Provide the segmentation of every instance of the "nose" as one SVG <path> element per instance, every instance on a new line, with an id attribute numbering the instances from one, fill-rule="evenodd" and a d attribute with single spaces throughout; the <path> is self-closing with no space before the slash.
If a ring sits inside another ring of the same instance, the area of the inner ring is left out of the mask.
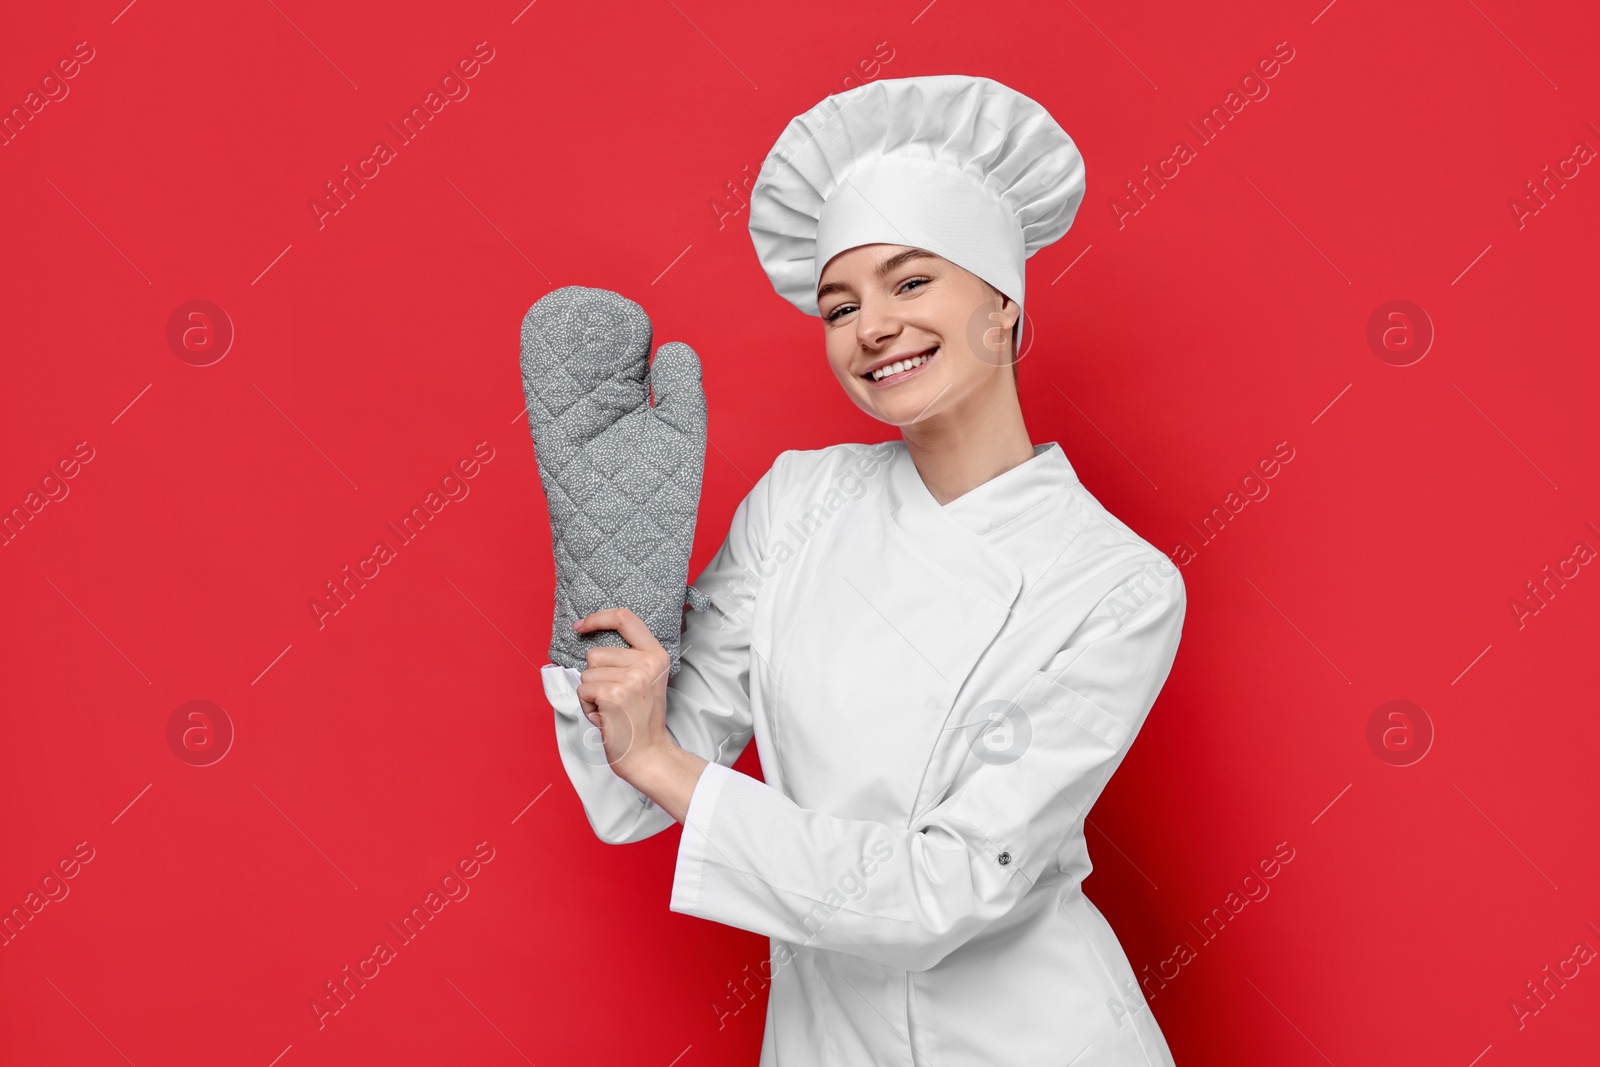
<path id="1" fill-rule="evenodd" d="M 864 349 L 876 349 L 882 347 L 900 332 L 902 325 L 891 303 L 868 299 L 863 302 L 856 313 L 856 322 L 858 342 Z"/>

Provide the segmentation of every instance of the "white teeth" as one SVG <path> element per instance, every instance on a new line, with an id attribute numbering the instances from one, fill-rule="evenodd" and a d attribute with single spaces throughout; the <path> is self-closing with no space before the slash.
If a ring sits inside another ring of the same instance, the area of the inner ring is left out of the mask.
<path id="1" fill-rule="evenodd" d="M 907 360 L 902 360 L 871 372 L 871 377 L 876 381 L 884 378 L 921 365 L 932 357 L 926 356 L 917 356 Z"/>

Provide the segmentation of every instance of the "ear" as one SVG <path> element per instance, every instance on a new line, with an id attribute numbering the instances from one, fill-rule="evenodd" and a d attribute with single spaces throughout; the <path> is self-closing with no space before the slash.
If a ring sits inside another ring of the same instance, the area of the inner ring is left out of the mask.
<path id="1" fill-rule="evenodd" d="M 1020 332 L 1017 327 L 1020 316 L 1020 308 L 1015 301 L 996 290 L 996 294 L 1001 301 L 999 326 L 1003 327 L 1005 336 L 1009 337 L 1011 353 L 1008 363 L 1014 375 L 1019 357 L 1019 348 Z"/>
<path id="2" fill-rule="evenodd" d="M 1005 315 L 1005 322 L 1010 323 L 1011 349 L 1011 381 L 1016 381 L 1016 373 L 1018 373 L 1018 363 L 1022 363 L 1022 326 L 1018 321 L 1022 316 L 1022 309 L 1007 295 L 1000 309 L 1000 314 Z"/>
<path id="3" fill-rule="evenodd" d="M 997 322 L 993 317 L 993 313 L 990 314 L 990 320 L 995 326 L 1010 332 L 1014 331 L 1017 322 L 1020 315 L 1020 309 L 1014 300 L 1003 293 L 990 282 L 984 281 L 984 285 L 988 288 L 992 297 L 999 302 L 999 313 L 1002 317 Z"/>
<path id="4" fill-rule="evenodd" d="M 1000 312 L 1003 316 L 1002 324 L 1007 331 L 1014 331 L 1020 314 L 1020 307 L 1010 298 L 997 292 L 1002 302 Z"/>

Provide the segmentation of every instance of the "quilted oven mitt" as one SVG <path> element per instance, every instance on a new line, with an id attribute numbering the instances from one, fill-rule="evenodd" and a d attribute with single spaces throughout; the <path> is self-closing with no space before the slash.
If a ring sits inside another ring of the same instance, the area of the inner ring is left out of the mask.
<path id="1" fill-rule="evenodd" d="M 687 571 L 701 489 L 707 422 L 699 359 L 690 347 L 678 341 L 661 345 L 651 366 L 652 325 L 640 305 L 609 290 L 570 286 L 548 293 L 528 310 L 521 327 L 521 369 L 538 470 L 548 504 L 556 573 L 553 628 L 549 656 L 575 686 L 590 646 L 628 647 L 617 631 L 573 632 L 573 621 L 604 608 L 627 607 L 637 615 L 671 656 L 670 674 L 678 672 L 683 606 L 704 610 L 709 600 L 687 585 Z"/>

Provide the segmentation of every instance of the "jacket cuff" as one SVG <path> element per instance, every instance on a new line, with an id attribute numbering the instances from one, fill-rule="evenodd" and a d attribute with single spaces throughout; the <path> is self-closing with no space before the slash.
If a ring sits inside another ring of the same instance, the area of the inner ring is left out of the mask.
<path id="1" fill-rule="evenodd" d="M 547 699 L 557 714 L 570 720 L 584 730 L 596 729 L 582 712 L 582 704 L 575 691 L 581 680 L 581 671 L 575 668 L 548 663 L 541 667 L 541 678 Z M 648 810 L 658 807 L 649 796 L 616 776 L 613 770 L 612 775 L 620 783 L 626 785 L 638 802 Z"/>
<path id="2" fill-rule="evenodd" d="M 581 679 L 581 672 L 552 663 L 547 663 L 540 668 L 543 687 L 548 701 L 557 712 L 569 718 L 581 717 L 581 703 L 574 692 Z"/>
<path id="3" fill-rule="evenodd" d="M 705 867 L 714 847 L 709 836 L 719 798 L 730 779 L 740 773 L 717 762 L 710 762 L 703 770 L 692 793 L 679 841 L 669 911 L 696 914 L 695 905 L 699 902 Z"/>

